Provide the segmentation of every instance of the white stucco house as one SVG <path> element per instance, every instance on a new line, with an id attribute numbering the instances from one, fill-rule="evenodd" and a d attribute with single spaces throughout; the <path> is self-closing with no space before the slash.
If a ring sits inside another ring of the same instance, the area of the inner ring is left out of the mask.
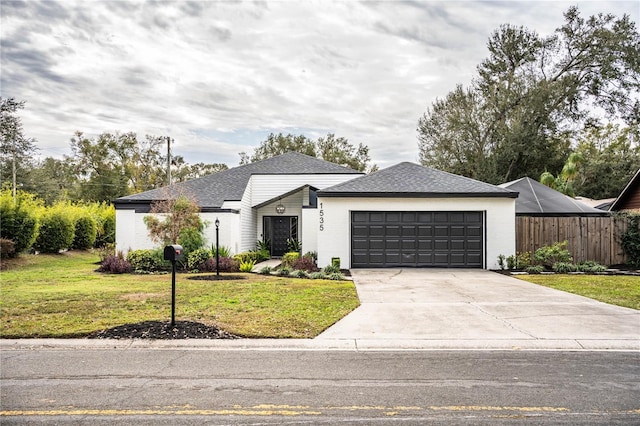
<path id="1" fill-rule="evenodd" d="M 149 237 L 142 217 L 148 214 L 152 203 L 178 193 L 190 193 L 199 202 L 203 219 L 209 223 L 205 233 L 209 243 L 215 242 L 215 219 L 220 221 L 219 234 L 220 244 L 229 247 L 235 253 L 255 249 L 258 240 L 269 241 L 273 258 L 286 253 L 288 239 L 296 239 L 302 243 L 302 252 L 317 251 L 319 267 L 330 264 L 332 258 L 340 258 L 342 268 L 433 267 L 498 268 L 497 259 L 500 254 L 515 254 L 515 203 L 518 193 L 482 182 L 410 163 L 402 163 L 367 175 L 351 169 L 298 153 L 290 152 L 267 160 L 240 166 L 191 181 L 120 198 L 114 201 L 116 212 L 116 249 L 124 251 L 156 247 Z"/>

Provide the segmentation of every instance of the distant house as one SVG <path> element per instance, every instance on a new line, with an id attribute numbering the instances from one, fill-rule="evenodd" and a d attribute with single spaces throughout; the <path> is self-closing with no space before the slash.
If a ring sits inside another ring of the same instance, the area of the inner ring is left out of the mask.
<path id="1" fill-rule="evenodd" d="M 529 216 L 564 217 L 568 216 L 575 217 L 589 217 L 608 216 L 607 212 L 590 206 L 538 182 L 538 181 L 525 177 L 504 184 L 498 185 L 502 188 L 508 189 L 519 193 L 516 203 L 516 216 Z"/>
<path id="2" fill-rule="evenodd" d="M 640 168 L 638 170 L 609 208 L 609 211 L 621 211 L 625 210 L 640 211 Z"/>
<path id="3" fill-rule="evenodd" d="M 333 258 L 339 258 L 343 268 L 440 267 L 495 268 L 499 253 L 515 253 L 515 216 L 517 192 L 474 180 L 410 163 L 402 163 L 365 176 L 360 172 L 299 153 L 293 152 L 238 167 L 187 182 L 116 199 L 116 247 L 123 251 L 154 247 L 142 218 L 149 213 L 152 203 L 182 192 L 190 193 L 197 199 L 203 219 L 210 223 L 205 233 L 209 243 L 215 240 L 214 220 L 220 220 L 220 244 L 229 247 L 235 253 L 255 249 L 257 240 L 269 241 L 272 257 L 282 256 L 286 252 L 288 238 L 301 241 L 303 252 L 317 251 L 319 266 L 329 265 Z"/>

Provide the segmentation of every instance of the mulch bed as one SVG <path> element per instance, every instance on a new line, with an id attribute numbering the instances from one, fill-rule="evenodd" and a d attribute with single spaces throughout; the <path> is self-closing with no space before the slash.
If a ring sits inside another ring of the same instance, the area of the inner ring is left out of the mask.
<path id="1" fill-rule="evenodd" d="M 239 337 L 222 330 L 217 327 L 190 321 L 176 321 L 172 328 L 170 322 L 154 321 L 146 321 L 141 323 L 131 324 L 127 324 L 109 329 L 96 332 L 87 337 L 91 339 L 128 339 L 132 338 L 145 339 L 238 339 Z"/>
<path id="2" fill-rule="evenodd" d="M 245 279 L 247 278 L 242 276 L 238 276 L 222 275 L 218 276 L 214 274 L 215 275 L 202 275 L 187 277 L 187 279 L 192 280 L 218 281 L 230 280 L 234 280 L 236 281 Z"/>

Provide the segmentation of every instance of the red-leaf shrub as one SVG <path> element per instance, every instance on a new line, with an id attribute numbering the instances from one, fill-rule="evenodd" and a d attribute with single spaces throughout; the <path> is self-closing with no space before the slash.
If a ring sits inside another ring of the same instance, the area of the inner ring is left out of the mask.
<path id="1" fill-rule="evenodd" d="M 309 272 L 313 272 L 318 271 L 318 269 L 315 262 L 313 258 L 309 257 L 301 257 L 294 262 L 293 267 L 294 270 L 303 270 Z"/>
<path id="2" fill-rule="evenodd" d="M 132 271 L 132 267 L 130 263 L 124 259 L 120 257 L 111 255 L 113 256 L 107 256 L 101 264 L 100 268 L 97 270 L 100 272 L 116 274 L 128 273 Z"/>
<path id="3" fill-rule="evenodd" d="M 219 272 L 239 272 L 240 263 L 238 260 L 231 257 L 219 257 Z M 209 259 L 201 265 L 200 270 L 203 272 L 216 272 L 216 261 L 215 257 Z"/>

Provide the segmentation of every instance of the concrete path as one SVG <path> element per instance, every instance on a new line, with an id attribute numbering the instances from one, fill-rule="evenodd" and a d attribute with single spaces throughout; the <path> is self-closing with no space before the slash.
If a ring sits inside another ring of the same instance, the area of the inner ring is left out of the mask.
<path id="1" fill-rule="evenodd" d="M 607 349 L 640 350 L 640 311 L 610 305 L 579 296 L 529 283 L 515 278 L 484 270 L 419 269 L 396 269 L 392 270 L 351 270 L 361 302 L 361 306 L 320 335 L 316 340 L 334 341 L 353 340 L 358 347 L 374 348 L 378 347 L 458 349 L 463 348 L 509 349 L 513 348 L 532 349 Z"/>

